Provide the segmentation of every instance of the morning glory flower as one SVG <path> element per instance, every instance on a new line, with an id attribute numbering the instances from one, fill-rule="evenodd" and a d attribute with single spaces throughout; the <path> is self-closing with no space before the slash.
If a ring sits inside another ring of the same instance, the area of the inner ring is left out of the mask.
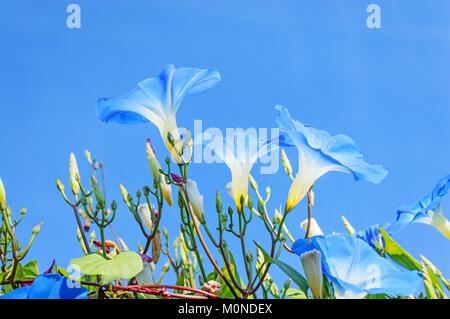
<path id="1" fill-rule="evenodd" d="M 402 271 L 394 265 L 387 259 L 382 257 L 377 253 L 364 241 L 352 235 L 339 233 L 325 236 L 316 236 L 310 239 L 302 239 L 298 240 L 293 244 L 292 249 L 297 255 L 301 255 L 306 252 L 314 249 L 322 253 L 322 268 L 324 273 L 333 285 L 336 298 L 362 298 L 368 294 L 383 294 L 401 296 L 408 296 L 416 293 L 422 283 L 422 279 L 417 271 Z"/>
<path id="2" fill-rule="evenodd" d="M 15 289 L 8 293 L 0 297 L 0 299 L 87 299 L 88 290 L 82 287 L 76 287 L 74 283 L 69 279 L 58 274 L 52 273 L 40 275 L 35 279 L 31 285 Z"/>
<path id="3" fill-rule="evenodd" d="M 237 131 L 233 136 L 229 136 L 225 138 L 221 136 L 215 136 L 213 140 L 206 146 L 205 150 L 210 149 L 214 150 L 216 156 L 224 162 L 230 169 L 232 177 L 232 181 L 227 186 L 227 192 L 235 201 L 238 212 L 242 212 L 241 201 L 242 196 L 244 199 L 244 203 L 246 203 L 248 192 L 248 184 L 250 172 L 253 166 L 260 157 L 266 155 L 269 151 L 273 151 L 278 148 L 281 137 L 278 137 L 267 142 L 258 142 L 256 135 L 247 132 Z"/>
<path id="4" fill-rule="evenodd" d="M 441 201 L 444 195 L 446 195 L 450 187 L 450 175 L 447 175 L 440 179 L 432 191 L 423 197 L 418 201 L 408 205 L 401 206 L 397 212 L 397 221 L 391 228 L 390 232 L 394 234 L 401 230 L 404 227 L 412 223 L 424 223 L 433 226 L 447 238 L 450 239 L 450 222 L 443 216 Z"/>
<path id="5" fill-rule="evenodd" d="M 384 247 L 384 240 L 379 230 L 380 226 L 382 228 L 390 234 L 391 230 L 390 232 L 391 227 L 390 223 L 385 223 L 381 225 L 377 224 L 371 225 L 367 227 L 362 231 L 358 231 L 356 232 L 356 236 L 361 239 L 368 243 L 370 246 L 378 251 L 382 251 Z"/>
<path id="6" fill-rule="evenodd" d="M 210 69 L 203 69 L 184 67 L 176 69 L 173 65 L 168 65 L 160 74 L 154 77 L 150 78 L 138 83 L 136 88 L 116 98 L 102 98 L 97 101 L 97 115 L 101 121 L 125 124 L 136 124 L 150 121 L 157 126 L 165 144 L 174 159 L 178 164 L 183 161 L 178 154 L 181 140 L 176 121 L 176 113 L 183 99 L 187 97 L 199 94 L 216 85 L 220 79 L 220 75 L 216 70 Z M 176 150 L 168 140 L 168 132 L 172 135 Z"/>
<path id="7" fill-rule="evenodd" d="M 291 118 L 286 106 L 276 105 L 277 115 L 276 120 L 279 126 L 281 133 L 287 135 L 286 143 L 294 144 L 297 148 L 299 153 L 299 165 L 298 172 L 290 189 L 285 209 L 287 212 L 292 210 L 304 197 L 318 178 L 330 171 L 337 171 L 352 174 L 356 180 L 365 180 L 374 183 L 378 183 L 387 176 L 387 171 L 381 165 L 371 165 L 365 162 L 361 153 L 353 140 L 348 136 L 341 134 L 333 136 L 326 132 L 303 124 Z"/>

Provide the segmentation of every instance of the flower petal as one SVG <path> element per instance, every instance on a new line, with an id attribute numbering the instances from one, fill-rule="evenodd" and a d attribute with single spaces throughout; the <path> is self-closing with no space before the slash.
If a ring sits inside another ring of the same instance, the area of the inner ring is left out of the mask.
<path id="1" fill-rule="evenodd" d="M 282 132 L 289 136 L 286 142 L 295 144 L 306 160 L 313 158 L 318 159 L 319 166 L 329 166 L 334 167 L 329 170 L 336 170 L 345 171 L 352 174 L 356 180 L 366 180 L 374 183 L 378 183 L 387 175 L 387 171 L 383 169 L 381 165 L 371 165 L 365 162 L 362 155 L 354 141 L 346 135 L 340 134 L 332 136 L 325 131 L 316 129 L 305 125 L 291 118 L 287 108 L 278 104 L 276 107 L 277 113 L 277 122 Z"/>
<path id="2" fill-rule="evenodd" d="M 440 179 L 432 191 L 424 196 L 419 200 L 411 204 L 401 206 L 397 211 L 397 219 L 391 228 L 390 233 L 394 234 L 399 232 L 403 228 L 411 223 L 422 223 L 434 226 L 435 227 L 448 238 L 450 238 L 449 222 L 443 215 L 441 205 L 442 198 L 447 194 L 450 187 L 450 174 Z"/>
<path id="3" fill-rule="evenodd" d="M 125 124 L 135 124 L 150 121 L 160 128 L 165 124 L 166 118 L 173 116 L 176 112 L 184 97 L 190 96 L 201 93 L 217 84 L 220 80 L 220 75 L 217 71 L 212 69 L 180 68 L 176 69 L 173 65 L 168 65 L 159 75 L 139 82 L 136 88 L 121 96 L 116 98 L 102 98 L 98 100 L 97 107 L 97 115 L 100 120 L 107 122 L 113 122 Z"/>
<path id="4" fill-rule="evenodd" d="M 307 240 L 303 239 L 296 241 L 292 247 L 292 249 L 296 254 L 300 255 L 306 251 L 314 249 L 322 252 L 322 267 L 326 276 L 332 281 L 338 294 L 342 297 L 362 297 L 366 294 L 385 294 L 403 296 L 407 296 L 415 293 L 418 289 L 422 281 L 418 272 L 414 271 L 401 271 L 387 259 L 382 257 L 371 248 L 366 242 L 355 236 L 344 234 L 334 234 L 325 236 L 318 236 L 311 238 L 311 243 Z"/>

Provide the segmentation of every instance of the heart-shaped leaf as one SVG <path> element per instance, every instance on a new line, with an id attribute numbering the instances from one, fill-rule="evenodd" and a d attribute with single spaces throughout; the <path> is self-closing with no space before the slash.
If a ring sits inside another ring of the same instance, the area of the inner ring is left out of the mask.
<path id="1" fill-rule="evenodd" d="M 143 270 L 143 263 L 141 257 L 136 253 L 131 251 L 127 251 L 114 256 L 110 261 L 97 254 L 90 254 L 83 257 L 71 260 L 72 265 L 78 266 L 79 271 L 87 275 L 98 275 L 102 276 L 102 284 L 108 283 L 114 280 L 121 279 L 131 279 Z"/>

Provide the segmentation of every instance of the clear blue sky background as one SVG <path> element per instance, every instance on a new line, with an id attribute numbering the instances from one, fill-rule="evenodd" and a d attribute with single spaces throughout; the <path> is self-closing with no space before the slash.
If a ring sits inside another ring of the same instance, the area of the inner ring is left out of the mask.
<path id="1" fill-rule="evenodd" d="M 178 125 L 192 127 L 194 118 L 203 120 L 203 127 L 276 127 L 274 104 L 286 104 L 294 118 L 334 134 L 343 133 L 352 137 L 360 147 L 368 162 L 383 165 L 390 173 L 380 185 L 354 181 L 350 175 L 330 173 L 316 183 L 316 203 L 313 214 L 325 232 L 345 232 L 340 217 L 344 214 L 358 230 L 371 224 L 394 221 L 399 206 L 416 200 L 432 189 L 439 178 L 450 172 L 449 126 L 450 122 L 450 1 L 376 1 L 381 7 L 382 29 L 366 28 L 366 8 L 372 1 L 172 1 L 55 0 L 42 2 L 15 0 L 2 0 L 0 4 L 0 174 L 7 189 L 8 202 L 17 216 L 21 206 L 27 206 L 28 213 L 18 232 L 25 245 L 35 224 L 45 222 L 27 259 L 37 258 L 43 271 L 55 257 L 60 266 L 65 267 L 71 258 L 81 256 L 73 214 L 56 189 L 54 179 L 58 177 L 68 186 L 68 163 L 70 151 L 76 153 L 83 181 L 87 186 L 90 169 L 83 155 L 85 148 L 105 163 L 108 201 L 115 199 L 120 203 L 115 229 L 131 248 L 137 249 L 137 241 L 144 241 L 131 215 L 121 200 L 119 184 L 124 184 L 131 193 L 152 182 L 145 155 L 145 139 L 150 136 L 161 160 L 167 155 L 156 128 L 150 124 L 131 126 L 101 123 L 95 116 L 96 98 L 122 94 L 135 86 L 137 82 L 156 74 L 169 63 L 179 66 L 213 67 L 220 71 L 223 81 L 205 94 L 185 100 L 178 115 Z M 422 224 L 413 224 L 394 238 L 415 256 L 425 255 L 449 277 L 450 273 L 449 241 L 433 228 Z M 194 164 L 190 172 L 205 197 L 206 214 L 212 228 L 215 222 L 215 190 L 219 188 L 227 204 L 233 203 L 225 193 L 225 186 L 231 177 L 225 164 Z M 281 169 L 279 175 L 259 176 L 257 166 L 254 174 L 262 187 L 272 185 L 271 209 L 284 205 L 290 182 Z M 66 6 L 71 3 L 80 4 L 82 12 L 82 29 L 66 28 Z M 303 201 L 289 217 L 287 223 L 296 237 L 304 236 L 298 225 L 306 216 L 306 206 Z M 165 210 L 162 223 L 169 229 L 172 242 L 177 232 L 176 209 Z M 251 238 L 267 243 L 259 225 L 250 230 L 248 247 L 252 247 Z M 286 255 L 281 258 L 300 269 L 299 257 Z M 450 215 L 450 198 L 443 201 L 445 214 Z M 287 152 L 296 168 L 296 150 Z M 283 282 L 285 277 L 274 269 L 272 274 Z M 234 249 L 239 249 L 237 242 L 230 240 Z"/>

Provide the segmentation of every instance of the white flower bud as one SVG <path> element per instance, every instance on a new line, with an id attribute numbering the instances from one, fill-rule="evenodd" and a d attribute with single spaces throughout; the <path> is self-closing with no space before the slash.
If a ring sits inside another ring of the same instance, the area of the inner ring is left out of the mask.
<path id="1" fill-rule="evenodd" d="M 281 148 L 282 162 L 284 169 L 288 175 L 289 176 L 293 175 L 292 174 L 292 167 L 290 162 L 283 148 L 282 150 Z"/>
<path id="2" fill-rule="evenodd" d="M 150 209 L 147 203 L 145 203 L 138 206 L 138 213 L 141 219 L 146 226 L 151 232 L 153 228 L 153 226 L 152 216 L 150 210 Z"/>
<path id="3" fill-rule="evenodd" d="M 258 185 L 257 183 L 252 176 L 253 175 L 249 175 L 249 181 L 252 188 L 255 192 L 258 190 Z"/>
<path id="4" fill-rule="evenodd" d="M 322 294 L 323 277 L 321 263 L 321 257 L 322 255 L 320 251 L 314 249 L 304 253 L 300 256 L 301 261 L 309 287 L 315 299 L 320 299 Z"/>
<path id="5" fill-rule="evenodd" d="M 77 180 L 80 178 L 77 164 L 76 159 L 73 153 L 70 154 L 69 167 L 69 172 L 70 182 L 72 193 L 76 196 L 78 196 L 80 189 L 80 188 L 79 184 Z"/>
<path id="6" fill-rule="evenodd" d="M 123 239 L 119 237 L 118 239 L 123 251 L 129 251 L 129 249 Z"/>
<path id="7" fill-rule="evenodd" d="M 188 179 L 186 182 L 186 191 L 188 199 L 193 209 L 193 211 L 195 215 L 198 219 L 200 223 L 204 223 L 205 221 L 203 202 L 203 195 L 200 194 L 196 182 Z"/>
<path id="8" fill-rule="evenodd" d="M 317 222 L 314 218 L 311 218 L 311 222 L 309 234 L 308 238 L 320 235 L 324 235 Z M 300 226 L 305 232 L 307 231 L 308 221 L 307 219 L 303 221 Z"/>

